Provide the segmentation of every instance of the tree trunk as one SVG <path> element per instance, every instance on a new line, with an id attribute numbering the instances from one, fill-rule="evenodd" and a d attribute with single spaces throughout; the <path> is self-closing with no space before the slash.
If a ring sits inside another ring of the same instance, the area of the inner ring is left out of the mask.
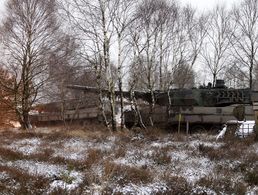
<path id="1" fill-rule="evenodd" d="M 253 89 L 253 74 L 252 76 L 253 72 L 253 63 L 251 63 L 251 65 L 249 69 L 249 88 L 252 89 Z"/>
<path id="2" fill-rule="evenodd" d="M 155 103 L 155 99 L 153 90 L 151 90 L 151 101 L 150 106 L 149 119 L 150 125 L 153 127 L 154 126 L 153 115 Z"/>
<path id="3" fill-rule="evenodd" d="M 160 60 L 159 65 L 159 89 L 162 90 L 163 90 L 163 71 L 162 73 L 163 69 L 162 70 L 163 66 L 163 42 L 162 44 L 163 40 L 163 29 L 161 24 L 161 33 L 160 38 L 159 42 L 160 40 L 159 46 L 160 44 L 160 57 L 159 62 Z"/>
<path id="4" fill-rule="evenodd" d="M 216 73 L 213 73 L 213 87 L 215 87 L 216 83 L 216 75 L 217 77 Z"/>
<path id="5" fill-rule="evenodd" d="M 122 86 L 122 80 L 123 79 L 119 78 L 119 84 L 120 98 L 120 106 L 121 114 L 120 119 L 121 117 L 121 122 L 120 127 L 121 125 L 121 131 L 124 127 L 124 103 L 123 99 L 124 99 L 123 95 Z"/>
<path id="6" fill-rule="evenodd" d="M 170 115 L 171 109 L 171 101 L 170 92 L 170 88 L 168 88 L 167 93 L 168 100 L 167 111 L 167 122 L 169 122 Z"/>
<path id="7" fill-rule="evenodd" d="M 120 107 L 121 113 L 120 118 L 121 122 L 120 120 L 121 125 L 120 123 L 121 131 L 124 127 L 124 103 L 123 98 L 124 100 L 123 93 L 123 87 L 122 74 L 122 70 L 121 55 L 122 51 L 121 46 L 121 35 L 122 34 L 118 33 L 118 78 L 119 76 L 118 81 L 118 83 L 120 95 Z"/>
<path id="8" fill-rule="evenodd" d="M 139 122 L 140 127 L 146 129 L 146 127 L 142 119 L 141 113 L 140 113 L 136 99 L 134 95 L 134 93 L 131 89 L 130 91 L 130 95 L 131 101 L 134 107 L 136 113 L 136 117 L 135 118 L 134 125 L 132 126 L 136 126 Z"/>
<path id="9" fill-rule="evenodd" d="M 116 125 L 116 117 L 115 102 L 115 96 L 113 87 L 112 85 L 112 89 L 110 91 L 110 100 L 111 116 L 111 120 L 112 130 L 115 131 L 117 130 Z"/>
<path id="10" fill-rule="evenodd" d="M 27 111 L 23 111 L 22 116 L 21 115 L 22 120 L 20 121 L 21 127 L 22 129 L 26 130 L 31 129 L 31 126 L 29 118 L 29 112 Z"/>
<path id="11" fill-rule="evenodd" d="M 102 2 L 101 5 L 102 22 L 103 38 L 104 38 L 103 47 L 104 61 L 106 77 L 108 86 L 109 94 L 110 106 L 111 116 L 111 120 L 112 130 L 114 131 L 116 130 L 115 109 L 116 106 L 114 105 L 116 104 L 115 99 L 114 85 L 111 71 L 110 57 L 109 53 L 110 45 L 108 37 L 108 34 L 106 20 L 105 6 L 105 2 Z"/>

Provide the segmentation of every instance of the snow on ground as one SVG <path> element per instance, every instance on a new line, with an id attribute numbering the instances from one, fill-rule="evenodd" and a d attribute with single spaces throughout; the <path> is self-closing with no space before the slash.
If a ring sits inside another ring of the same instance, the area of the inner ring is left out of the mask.
<path id="1" fill-rule="evenodd" d="M 217 177 L 214 173 L 217 165 L 226 166 L 231 170 L 241 165 L 241 161 L 213 161 L 206 156 L 202 156 L 199 152 L 199 146 L 202 145 L 218 151 L 226 143 L 220 142 L 216 142 L 216 136 L 204 137 L 195 135 L 184 141 L 175 141 L 173 137 L 169 135 L 165 137 L 151 141 L 142 137 L 139 139 L 132 138 L 122 142 L 118 136 L 111 135 L 102 139 L 90 138 L 77 138 L 79 137 L 51 140 L 36 137 L 17 140 L 10 145 L 3 145 L 3 146 L 15 151 L 21 152 L 29 158 L 26 160 L 19 160 L 7 161 L 2 159 L 0 153 L 0 166 L 4 166 L 16 168 L 25 172 L 31 175 L 41 176 L 51 179 L 48 193 L 57 188 L 67 189 L 69 191 L 78 188 L 83 181 L 86 174 L 84 171 L 72 169 L 65 165 L 54 164 L 53 162 L 39 162 L 28 157 L 46 149 L 53 149 L 52 157 L 64 157 L 65 159 L 77 161 L 87 160 L 89 150 L 92 149 L 100 150 L 104 153 L 101 155 L 111 155 L 102 157 L 107 160 L 118 165 L 125 165 L 131 167 L 136 167 L 141 169 L 144 167 L 149 170 L 153 174 L 153 178 L 152 182 L 144 184 L 140 182 L 136 184 L 130 182 L 123 185 L 117 185 L 112 182 L 113 193 L 130 194 L 138 194 L 143 195 L 159 193 L 165 193 L 169 190 L 166 182 L 162 180 L 162 175 L 168 174 L 172 176 L 184 177 L 188 183 L 193 185 L 202 178 L 207 177 Z M 91 174 L 95 177 L 94 182 L 90 183 L 86 190 L 88 189 L 90 194 L 100 194 L 105 181 L 102 181 L 104 168 L 101 163 L 96 162 L 90 168 Z M 164 164 L 157 163 L 154 158 L 163 153 L 169 157 L 170 161 Z M 215 194 L 212 189 L 199 186 L 195 188 L 196 192 L 204 191 L 208 194 Z M 115 157 L 114 152 L 118 147 L 122 147 L 125 151 L 124 155 Z M 9 177 L 8 172 L 0 172 L 0 181 Z M 249 148 L 258 154 L 257 143 Z M 243 180 L 242 176 L 232 178 L 233 183 L 237 180 Z M 249 188 L 250 194 L 255 190 Z M 116 145 L 120 142 L 121 145 Z"/>
<path id="2" fill-rule="evenodd" d="M 18 151 L 24 154 L 25 155 L 30 155 L 37 152 L 39 148 L 41 141 L 41 140 L 37 138 L 32 138 L 34 139 L 24 139 L 13 142 L 11 145 L 6 146 L 6 148 Z"/>
<path id="3" fill-rule="evenodd" d="M 86 158 L 87 150 L 87 149 L 92 147 L 93 145 L 93 143 L 84 141 L 79 139 L 68 139 L 70 140 L 66 140 L 60 148 L 55 148 L 54 156 L 58 156 L 63 157 L 66 159 L 77 160 L 83 160 Z"/>
<path id="4" fill-rule="evenodd" d="M 3 180 L 7 179 L 8 177 L 9 179 L 9 175 L 5 172 L 0 172 L 0 181 Z"/>
<path id="5" fill-rule="evenodd" d="M 205 141 L 198 140 L 194 140 L 190 142 L 189 141 L 189 146 L 195 149 L 199 149 L 197 148 L 201 145 L 208 147 L 215 148 L 213 149 L 218 149 L 224 145 L 223 143 L 212 141 L 209 142 Z"/>
<path id="6" fill-rule="evenodd" d="M 65 174 L 64 172 L 61 173 L 66 175 L 64 176 L 67 178 L 63 180 L 65 180 L 67 179 L 69 181 L 57 180 L 53 181 L 50 185 L 50 192 L 55 189 L 57 188 L 66 189 L 69 191 L 76 189 L 83 181 L 83 174 L 79 172 L 74 171 L 68 172 L 66 170 Z"/>
<path id="7" fill-rule="evenodd" d="M 110 151 L 112 148 L 114 144 L 114 142 L 113 144 L 114 139 L 110 138 L 110 140 L 107 140 L 108 142 L 101 143 L 93 141 L 91 141 L 80 139 L 71 139 L 65 140 L 62 147 L 60 148 L 54 148 L 55 152 L 54 156 L 58 156 L 63 157 L 66 159 L 77 160 L 85 160 L 87 156 L 87 151 L 90 149 L 98 149 L 102 151 Z"/>
<path id="8" fill-rule="evenodd" d="M 250 187 L 246 193 L 246 195 L 257 195 L 258 191 L 258 186 L 253 186 L 255 187 Z"/>
<path id="9" fill-rule="evenodd" d="M 152 154 L 153 151 L 149 150 L 148 152 L 148 150 L 143 153 L 141 150 L 134 150 L 130 151 L 127 151 L 126 156 L 121 158 L 115 159 L 114 161 L 115 163 L 129 166 L 134 167 L 134 166 L 138 167 L 142 167 L 144 166 L 153 164 L 153 161 L 149 159 L 148 158 L 147 156 L 151 154 Z"/>
<path id="10" fill-rule="evenodd" d="M 159 182 L 154 183 L 145 185 L 141 184 L 142 185 L 129 184 L 123 187 L 118 187 L 114 189 L 114 193 L 129 194 L 134 194 L 147 195 L 159 193 L 159 194 L 167 192 L 168 188 L 166 184 Z"/>
<path id="11" fill-rule="evenodd" d="M 10 161 L 6 163 L 0 163 L 3 166 L 14 167 L 24 171 L 30 174 L 31 175 L 37 176 L 41 176 L 54 179 L 50 186 L 51 186 L 50 191 L 56 188 L 61 187 L 68 190 L 72 190 L 78 187 L 79 185 L 83 180 L 83 174 L 79 172 L 72 170 L 67 170 L 66 166 L 57 165 L 41 162 L 30 161 L 24 160 L 19 160 L 17 161 Z M 63 180 L 67 180 L 65 179 L 69 178 L 69 182 Z"/>
<path id="12" fill-rule="evenodd" d="M 180 168 L 182 169 L 179 173 L 178 175 L 180 175 L 186 178 L 189 183 L 194 183 L 203 177 L 208 176 L 213 173 L 214 164 L 209 159 L 205 158 L 190 158 L 182 162 L 176 169 L 180 170 Z"/>

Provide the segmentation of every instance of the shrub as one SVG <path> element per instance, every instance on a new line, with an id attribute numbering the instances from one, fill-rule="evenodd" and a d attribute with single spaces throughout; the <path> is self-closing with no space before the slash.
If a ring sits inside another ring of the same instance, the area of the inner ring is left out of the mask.
<path id="1" fill-rule="evenodd" d="M 41 176 L 37 175 L 31 175 L 24 171 L 22 171 L 12 167 L 0 166 L 0 172 L 6 172 L 10 177 L 10 179 L 3 181 L 0 182 L 4 184 L 5 191 L 9 192 L 6 194 L 42 194 L 43 192 L 49 184 L 49 180 Z M 12 185 L 16 184 L 15 187 Z M 1 189 L 1 193 L 3 189 Z"/>
<path id="2" fill-rule="evenodd" d="M 99 149 L 90 149 L 89 151 L 88 149 L 88 154 L 87 158 L 83 163 L 85 167 L 86 168 L 88 169 L 89 168 L 93 165 L 100 162 L 103 158 L 103 152 Z"/>
<path id="3" fill-rule="evenodd" d="M 223 156 L 224 151 L 219 149 L 215 149 L 212 147 L 206 146 L 203 144 L 199 144 L 198 149 L 201 154 L 207 157 L 211 160 L 218 160 L 222 159 L 224 155 Z"/>
<path id="4" fill-rule="evenodd" d="M 24 159 L 26 157 L 20 152 L 11 150 L 11 149 L 4 148 L 0 148 L 0 153 L 2 158 L 3 157 L 5 159 L 12 161 Z"/>
<path id="5" fill-rule="evenodd" d="M 205 187 L 214 191 L 218 194 L 245 194 L 246 190 L 246 188 L 244 184 L 240 181 L 236 184 L 233 184 L 230 177 L 226 177 L 222 176 L 224 177 L 213 178 L 209 177 L 205 177 L 201 178 L 197 183 L 196 181 L 196 186 L 198 186 Z"/>
<path id="6" fill-rule="evenodd" d="M 169 154 L 168 153 L 169 148 L 167 147 L 162 147 L 164 148 L 159 148 L 158 150 L 153 153 L 151 157 L 157 165 L 166 165 L 170 163 L 171 163 L 171 158 Z"/>
<path id="7" fill-rule="evenodd" d="M 189 185 L 185 178 L 177 176 L 167 175 L 162 179 L 164 179 L 169 189 L 167 193 L 170 194 L 180 195 L 183 194 L 189 194 L 189 190 L 191 189 L 190 183 Z"/>
<path id="8" fill-rule="evenodd" d="M 133 183 L 137 184 L 142 183 L 147 183 L 152 181 L 152 176 L 150 172 L 146 169 L 142 169 L 134 167 L 132 167 L 124 165 L 120 165 L 110 162 L 106 162 L 104 165 L 104 176 L 105 178 L 117 183 L 121 185 L 123 185 L 127 183 Z"/>
<path id="9" fill-rule="evenodd" d="M 250 171 L 247 172 L 245 176 L 245 180 L 248 184 L 253 185 L 258 185 L 258 168 L 257 166 L 254 170 Z"/>
<path id="10" fill-rule="evenodd" d="M 117 150 L 116 148 L 114 154 L 115 158 L 125 157 L 126 153 L 126 149 L 121 145 L 122 146 L 118 146 Z"/>

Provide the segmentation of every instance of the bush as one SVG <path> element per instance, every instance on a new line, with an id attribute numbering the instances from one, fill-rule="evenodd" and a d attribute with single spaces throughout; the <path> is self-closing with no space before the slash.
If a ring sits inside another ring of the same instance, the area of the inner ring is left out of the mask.
<path id="1" fill-rule="evenodd" d="M 257 166 L 254 170 L 250 171 L 247 172 L 245 176 L 245 180 L 248 184 L 253 185 L 258 185 L 258 168 Z"/>
<path id="2" fill-rule="evenodd" d="M 95 164 L 100 162 L 103 158 L 103 152 L 99 149 L 90 149 L 89 151 L 88 149 L 88 154 L 87 159 L 83 162 L 86 169 L 87 168 L 91 168 L 91 166 Z"/>
<path id="3" fill-rule="evenodd" d="M 20 160 L 26 158 L 21 152 L 11 150 L 11 149 L 4 148 L 0 148 L 0 151 L 1 157 L 7 160 L 13 161 L 18 160 Z"/>
<path id="4" fill-rule="evenodd" d="M 214 191 L 218 194 L 245 194 L 246 190 L 246 188 L 244 184 L 239 181 L 237 184 L 233 184 L 230 177 L 223 177 L 225 176 L 217 178 L 205 177 L 201 178 L 196 184 L 196 186 L 204 187 L 208 189 L 210 189 Z"/>
<path id="5" fill-rule="evenodd" d="M 168 153 L 168 148 L 162 148 L 152 154 L 152 157 L 151 157 L 157 165 L 166 165 L 170 163 L 171 163 L 171 158 Z"/>
<path id="6" fill-rule="evenodd" d="M 185 178 L 176 176 L 172 176 L 168 175 L 167 177 L 166 175 L 164 179 L 169 189 L 167 193 L 170 194 L 180 195 L 185 194 L 189 194 L 189 192 L 191 188 L 190 183 L 189 185 Z"/>
<path id="7" fill-rule="evenodd" d="M 119 184 L 122 185 L 129 183 L 139 184 L 140 183 L 148 183 L 152 181 L 152 176 L 150 172 L 146 169 L 142 169 L 134 167 L 132 167 L 124 165 L 120 165 L 110 162 L 106 162 L 104 165 L 104 176 L 106 180 L 110 180 Z"/>
<path id="8" fill-rule="evenodd" d="M 224 151 L 219 149 L 215 149 L 212 147 L 206 146 L 202 144 L 199 144 L 198 149 L 201 154 L 207 157 L 211 160 L 221 160 L 223 158 L 224 154 L 223 155 Z"/>

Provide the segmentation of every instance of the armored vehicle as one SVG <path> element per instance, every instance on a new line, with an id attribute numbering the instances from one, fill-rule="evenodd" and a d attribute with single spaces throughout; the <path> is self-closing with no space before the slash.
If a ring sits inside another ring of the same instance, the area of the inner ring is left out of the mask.
<path id="1" fill-rule="evenodd" d="M 254 112 L 252 103 L 258 101 L 258 92 L 247 89 L 235 89 L 226 87 L 223 80 L 217 80 L 215 87 L 208 86 L 206 87 L 191 89 L 171 89 L 168 91 L 154 91 L 153 93 L 155 106 L 152 113 L 152 117 L 154 124 L 165 127 L 178 128 L 179 125 L 182 130 L 187 126 L 189 126 L 191 130 L 215 130 L 219 129 L 221 125 L 225 123 L 229 120 L 254 120 Z M 68 109 L 63 115 L 63 119 L 71 119 L 72 115 L 74 120 L 86 121 L 89 120 L 100 120 L 101 113 L 98 110 L 97 104 L 93 105 L 92 106 L 88 100 L 88 103 L 83 103 L 79 109 Z M 153 99 L 150 92 L 134 91 L 133 93 L 135 100 L 142 100 L 138 104 L 138 108 L 142 121 L 146 125 L 150 125 L 149 118 L 149 112 L 150 108 L 149 104 L 151 104 Z M 139 124 L 139 119 L 133 105 L 131 108 L 124 111 L 125 123 L 128 128 Z M 54 123 L 56 121 L 60 121 L 62 117 L 56 112 L 55 114 L 47 112 L 33 116 L 36 123 L 51 121 Z M 98 94 L 98 89 L 90 87 L 73 85 L 67 87 L 74 90 L 79 90 L 87 94 Z M 124 91 L 123 96 L 131 101 L 132 92 Z M 108 95 L 108 91 L 103 89 L 102 93 Z M 116 96 L 121 92 L 115 91 Z"/>
<path id="2" fill-rule="evenodd" d="M 216 130 L 221 128 L 220 126 L 230 120 L 254 120 L 254 114 L 251 97 L 254 92 L 248 89 L 238 89 L 216 88 L 204 89 L 180 89 L 170 90 L 168 93 L 154 92 L 155 100 L 155 107 L 152 115 L 154 123 L 160 126 L 166 126 L 174 128 L 178 128 L 179 122 L 181 126 L 181 129 L 185 129 L 188 124 L 191 130 L 202 130 L 207 129 Z M 142 121 L 148 125 L 149 123 L 148 117 L 149 109 L 148 105 L 140 105 L 140 112 L 142 116 Z M 125 120 L 128 127 L 133 126 L 135 117 L 133 111 L 127 111 L 125 114 Z"/>

